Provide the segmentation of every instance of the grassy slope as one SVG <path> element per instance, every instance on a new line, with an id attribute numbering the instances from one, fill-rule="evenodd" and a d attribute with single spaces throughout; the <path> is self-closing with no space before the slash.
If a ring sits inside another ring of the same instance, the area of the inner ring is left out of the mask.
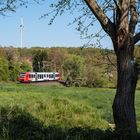
<path id="1" fill-rule="evenodd" d="M 56 86 L 36 86 L 25 84 L 24 85 L 20 84 L 5 84 L 1 83 L 0 86 L 0 106 L 3 107 L 7 107 L 7 106 L 11 108 L 11 111 L 13 108 L 11 107 L 16 106 L 25 111 L 35 118 L 42 122 L 46 127 L 51 126 L 57 126 L 63 128 L 70 128 L 79 127 L 86 128 L 86 127 L 94 129 L 99 128 L 103 130 L 108 128 L 108 122 L 112 124 L 112 112 L 111 108 L 114 96 L 115 91 L 114 89 L 82 88 L 68 88 L 60 86 L 54 85 Z M 139 106 L 140 92 L 138 91 L 137 90 L 136 97 L 136 109 L 138 121 L 140 121 L 140 109 L 137 107 Z"/>

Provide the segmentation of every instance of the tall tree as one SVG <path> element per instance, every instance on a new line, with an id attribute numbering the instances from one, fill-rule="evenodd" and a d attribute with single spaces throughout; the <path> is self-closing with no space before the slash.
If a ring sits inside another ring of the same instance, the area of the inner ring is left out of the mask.
<path id="1" fill-rule="evenodd" d="M 117 0 L 119 1 L 114 0 L 114 5 L 110 2 L 111 5 L 116 7 L 116 8 L 114 12 L 114 18 L 113 22 L 109 19 L 105 13 L 98 4 L 95 0 L 85 0 L 86 3 L 92 12 L 96 17 L 99 21 L 102 27 L 105 31 L 111 38 L 117 58 L 117 73 L 118 71 L 117 89 L 116 94 L 113 105 L 113 113 L 114 121 L 116 125 L 116 129 L 124 131 L 128 130 L 129 132 L 134 133 L 137 131 L 136 122 L 135 108 L 134 106 L 135 90 L 138 77 L 138 73 L 136 65 L 134 61 L 134 44 L 138 42 L 140 38 L 140 37 L 138 37 L 140 33 L 135 35 L 135 31 L 136 25 L 138 21 L 138 14 L 136 8 L 136 0 Z"/>
<path id="2" fill-rule="evenodd" d="M 43 50 L 38 50 L 34 52 L 33 59 L 33 70 L 36 72 L 43 72 L 44 70 L 44 66 L 43 61 L 46 61 L 48 57 L 47 51 Z"/>
<path id="3" fill-rule="evenodd" d="M 115 98 L 113 104 L 113 113 L 114 121 L 116 126 L 116 130 L 123 132 L 128 132 L 129 134 L 133 134 L 137 132 L 136 119 L 135 107 L 134 103 L 135 97 L 135 92 L 138 76 L 137 64 L 135 63 L 134 56 L 134 49 L 135 45 L 140 39 L 140 32 L 138 27 L 139 23 L 138 21 L 140 10 L 140 0 L 102 0 L 104 1 L 98 0 L 81 0 L 77 1 L 73 0 L 58 0 L 57 2 L 52 4 L 51 7 L 54 8 L 52 13 L 55 13 L 53 17 L 50 22 L 51 24 L 55 18 L 58 14 L 62 15 L 65 10 L 71 10 L 72 14 L 76 8 L 84 13 L 76 19 L 75 17 L 74 23 L 77 22 L 79 27 L 77 29 L 83 33 L 83 31 L 88 31 L 90 25 L 92 25 L 96 18 L 99 22 L 102 28 L 109 37 L 111 38 L 117 59 L 117 88 Z M 87 18 L 90 18 L 90 22 L 87 26 L 83 26 Z"/>
<path id="4" fill-rule="evenodd" d="M 69 55 L 69 56 L 64 62 L 62 68 L 63 68 L 64 76 L 66 77 L 66 81 L 68 86 L 71 86 L 73 81 L 80 76 L 81 70 L 83 64 L 83 60 L 82 57 L 74 55 Z"/>

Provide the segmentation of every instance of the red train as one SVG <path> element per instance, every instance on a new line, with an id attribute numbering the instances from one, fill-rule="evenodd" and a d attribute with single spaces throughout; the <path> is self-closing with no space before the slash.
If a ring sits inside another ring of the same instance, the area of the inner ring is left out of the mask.
<path id="1" fill-rule="evenodd" d="M 32 82 L 47 81 L 57 81 L 61 79 L 61 76 L 59 72 L 24 72 L 26 73 L 21 73 L 18 79 L 18 81 L 23 82 Z"/>

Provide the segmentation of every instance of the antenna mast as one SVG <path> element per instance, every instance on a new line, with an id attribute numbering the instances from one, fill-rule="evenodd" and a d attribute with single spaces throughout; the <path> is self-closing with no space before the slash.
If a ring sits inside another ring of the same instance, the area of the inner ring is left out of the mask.
<path id="1" fill-rule="evenodd" d="M 24 27 L 23 22 L 23 18 L 21 18 L 20 21 L 21 22 L 20 25 L 20 48 L 23 48 L 23 29 Z"/>

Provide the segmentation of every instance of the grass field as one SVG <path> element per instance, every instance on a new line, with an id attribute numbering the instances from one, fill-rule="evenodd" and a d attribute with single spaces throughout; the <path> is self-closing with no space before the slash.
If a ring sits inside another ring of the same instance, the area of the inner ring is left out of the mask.
<path id="1" fill-rule="evenodd" d="M 10 140 L 19 139 L 34 139 L 46 139 L 51 140 L 56 139 L 79 140 L 86 139 L 99 140 L 103 139 L 112 140 L 112 131 L 109 127 L 109 123 L 113 123 L 112 115 L 112 111 L 111 107 L 115 93 L 115 89 L 109 89 L 101 88 L 103 89 L 93 88 L 77 88 L 73 87 L 69 88 L 59 85 L 39 86 L 27 84 L 1 83 L 0 86 L 0 139 Z M 138 108 L 140 105 L 140 91 L 136 91 L 136 109 L 138 124 L 140 121 L 140 108 Z"/>

